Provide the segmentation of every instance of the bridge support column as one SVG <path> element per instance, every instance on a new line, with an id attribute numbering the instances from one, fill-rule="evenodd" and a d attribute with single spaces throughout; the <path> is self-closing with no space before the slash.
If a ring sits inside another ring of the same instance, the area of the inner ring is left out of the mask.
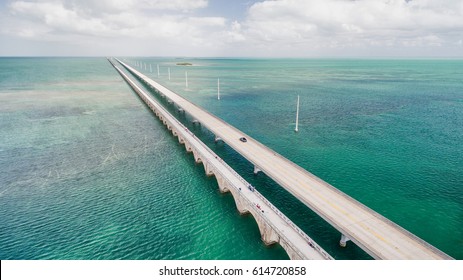
<path id="1" fill-rule="evenodd" d="M 339 243 L 341 247 L 346 247 L 348 241 L 350 241 L 350 239 L 346 236 L 343 234 L 342 233 Z"/>
<path id="2" fill-rule="evenodd" d="M 210 163 L 206 161 L 206 162 L 203 163 L 206 175 L 209 177 L 214 175 L 214 173 L 211 167 L 211 164 Z"/>
<path id="3" fill-rule="evenodd" d="M 304 260 L 304 257 L 300 255 L 299 254 L 294 248 L 283 239 L 280 238 L 280 239 L 279 243 L 282 248 L 285 249 L 286 252 L 291 260 Z"/>
<path id="4" fill-rule="evenodd" d="M 279 236 L 267 222 L 259 215 L 252 215 L 254 216 L 261 234 L 261 238 L 265 245 L 269 246 L 275 243 L 278 243 L 280 239 Z M 256 210 L 259 211 L 261 210 Z"/>
<path id="5" fill-rule="evenodd" d="M 241 190 L 237 190 L 236 188 L 231 187 L 230 189 L 230 193 L 231 192 L 235 202 L 235 204 L 240 215 L 243 215 L 249 213 L 247 201 L 244 199 L 241 193 Z"/>
<path id="6" fill-rule="evenodd" d="M 199 155 L 196 151 L 193 150 L 193 154 L 195 159 L 195 163 L 201 163 L 202 161 Z"/>
<path id="7" fill-rule="evenodd" d="M 222 177 L 219 172 L 219 174 L 215 174 L 219 187 L 220 192 L 223 193 L 230 192 L 232 195 L 234 199 L 237 209 L 240 214 L 241 215 L 249 213 L 249 211 L 247 207 L 247 203 L 244 200 L 241 194 L 241 190 L 238 190 L 229 184 L 229 182 Z"/>
<path id="8" fill-rule="evenodd" d="M 215 136 L 215 139 L 214 140 L 216 144 L 218 141 L 223 141 L 222 138 L 218 137 L 220 136 Z"/>
<path id="9" fill-rule="evenodd" d="M 262 170 L 260 168 L 255 165 L 254 167 L 254 171 L 252 172 L 256 175 L 258 172 L 262 172 Z"/>
<path id="10" fill-rule="evenodd" d="M 225 193 L 230 191 L 230 187 L 227 181 L 222 178 L 224 177 L 220 176 L 216 176 L 216 178 L 218 183 L 219 189 L 221 193 Z"/>

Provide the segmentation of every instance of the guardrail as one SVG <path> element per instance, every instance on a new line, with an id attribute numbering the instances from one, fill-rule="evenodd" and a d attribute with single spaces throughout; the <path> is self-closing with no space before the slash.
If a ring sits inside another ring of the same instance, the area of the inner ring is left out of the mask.
<path id="1" fill-rule="evenodd" d="M 250 184 L 211 149 L 196 137 L 196 135 L 180 122 L 169 112 L 165 109 L 161 105 L 129 79 L 115 64 L 110 61 L 111 63 L 129 83 L 135 91 L 147 104 L 151 108 L 149 103 L 157 109 L 158 113 L 163 115 L 167 125 L 176 127 L 178 134 L 181 134 L 186 140 L 185 133 L 192 137 L 196 140 L 193 146 L 198 145 L 208 153 L 215 159 L 219 161 L 222 166 L 243 184 L 243 187 L 252 186 Z M 267 216 L 263 214 L 249 198 L 242 194 L 238 186 L 228 178 L 230 175 L 225 174 L 212 163 L 211 173 L 220 174 L 229 184 L 229 186 L 233 187 L 240 195 L 243 198 L 255 209 L 255 214 L 259 215 L 287 244 L 303 258 L 305 254 L 303 254 L 293 242 L 286 237 L 284 233 L 280 231 Z M 308 244 L 312 248 L 322 255 L 325 259 L 332 260 L 334 259 L 313 240 L 259 192 L 254 189 L 253 193 L 290 227 L 298 233 Z M 140 79 L 146 84 L 154 88 L 159 95 L 163 93 L 158 89 L 157 89 L 142 77 L 125 66 L 121 63 L 125 68 Z M 202 152 L 196 147 L 194 147 L 196 152 L 197 152 L 204 157 L 208 156 Z"/>

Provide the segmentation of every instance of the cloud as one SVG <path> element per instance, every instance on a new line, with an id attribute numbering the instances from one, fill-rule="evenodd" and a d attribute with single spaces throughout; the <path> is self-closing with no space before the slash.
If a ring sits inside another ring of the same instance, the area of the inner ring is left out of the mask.
<path id="1" fill-rule="evenodd" d="M 207 6 L 208 2 L 209 1 L 203 0 L 145 0 L 140 3 L 142 7 L 144 6 L 145 7 L 153 9 L 170 10 L 175 10 L 188 11 L 201 8 L 205 8 Z"/>
<path id="2" fill-rule="evenodd" d="M 463 33 L 463 0 L 448 0 L 442 1 L 424 0 L 266 0 L 247 5 L 244 20 L 234 21 L 222 16 L 203 16 L 211 14 L 206 0 L 13 0 L 0 15 L 0 35 L 40 42 L 53 42 L 57 47 L 60 41 L 65 47 L 74 46 L 81 50 L 87 48 L 97 56 L 113 50 L 132 52 L 142 55 L 253 56 L 370 55 L 449 53 L 457 55 L 461 50 L 461 40 Z"/>
<path id="3" fill-rule="evenodd" d="M 155 39 L 171 39 L 176 42 L 179 36 L 187 41 L 199 43 L 210 37 L 207 35 L 216 30 L 224 27 L 226 20 L 221 17 L 198 17 L 191 14 L 192 10 L 207 7 L 207 1 L 203 0 L 103 0 L 96 1 L 84 0 L 50 0 L 46 1 L 14 1 L 9 6 L 9 20 L 4 20 L 9 26 L 1 29 L 3 33 L 31 38 L 31 39 L 57 41 L 69 41 L 74 40 L 76 36 L 87 36 L 89 40 L 96 40 L 95 37 L 115 37 Z"/>
<path id="4" fill-rule="evenodd" d="M 11 4 L 11 10 L 14 16 L 24 17 L 28 20 L 34 21 L 37 23 L 36 28 L 38 29 L 41 27 L 48 27 L 48 30 L 59 32 L 73 32 L 92 35 L 101 35 L 108 31 L 109 29 L 101 19 L 82 16 L 75 11 L 67 9 L 60 3 L 47 2 L 43 3 L 29 2 L 18 1 Z M 33 25 L 28 28 L 31 30 Z M 37 34 L 41 34 L 38 31 Z"/>
<path id="5" fill-rule="evenodd" d="M 241 24 L 237 21 L 233 21 L 230 26 L 230 29 L 226 31 L 222 34 L 222 36 L 227 43 L 245 42 L 247 40 L 246 39 L 242 32 L 242 28 Z"/>
<path id="6" fill-rule="evenodd" d="M 205 0 L 97 0 L 99 1 L 91 0 L 62 0 L 63 5 L 69 9 L 83 11 L 86 13 L 94 14 L 115 13 L 127 11 L 140 11 L 138 12 L 147 11 L 174 11 L 187 12 L 207 7 L 209 1 Z"/>
<path id="7" fill-rule="evenodd" d="M 242 23 L 243 29 L 243 36 L 264 48 L 270 44 L 278 48 L 295 49 L 301 51 L 328 48 L 334 49 L 353 48 L 362 48 L 376 46 L 416 47 L 423 46 L 440 46 L 456 41 L 455 36 L 461 38 L 463 31 L 463 1 L 452 0 L 446 1 L 417 0 L 413 1 L 395 0 L 326 0 L 322 1 L 310 0 L 282 0 L 268 1 L 256 3 L 249 9 L 248 18 Z"/>

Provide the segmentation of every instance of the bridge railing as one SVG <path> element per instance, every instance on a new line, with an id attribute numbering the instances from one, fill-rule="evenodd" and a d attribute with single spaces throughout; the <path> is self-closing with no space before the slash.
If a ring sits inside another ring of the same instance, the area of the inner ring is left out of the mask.
<path id="1" fill-rule="evenodd" d="M 152 98 L 140 89 L 135 91 L 141 96 L 144 101 L 160 108 L 158 110 L 164 115 L 169 117 L 176 124 L 166 120 L 171 126 L 179 126 L 178 133 L 182 134 L 187 133 L 196 140 L 196 144 L 198 144 L 216 159 L 220 161 L 220 163 L 242 183 L 244 188 L 251 185 L 211 149 L 196 137 L 196 135 L 180 122 L 169 112 L 165 109 Z M 298 233 L 308 244 L 311 247 L 322 255 L 326 259 L 334 259 L 312 239 L 286 216 L 258 191 L 254 189 L 253 193 L 276 214 L 290 227 Z M 288 239 L 283 232 L 278 229 L 269 218 L 264 215 L 249 198 L 244 195 L 242 195 L 235 183 L 230 180 L 227 175 L 214 165 L 212 165 L 211 171 L 215 174 L 219 173 L 229 184 L 231 186 L 251 205 L 255 208 L 255 212 L 269 224 L 272 228 L 287 244 L 291 244 L 291 248 L 297 252 L 302 257 L 304 255 L 291 240 Z M 127 70 L 140 77 L 143 82 L 156 89 L 153 85 L 148 82 L 145 78 L 136 73 L 130 69 Z M 196 149 L 197 152 L 201 153 L 203 157 L 208 156 Z"/>
<path id="2" fill-rule="evenodd" d="M 254 189 L 253 193 L 276 214 L 290 227 L 298 233 L 308 244 L 311 247 L 321 254 L 325 259 L 334 259 L 324 250 L 312 239 L 276 207 L 258 191 Z M 297 247 L 296 245 L 287 238 L 284 233 L 279 230 L 267 216 L 258 209 L 255 204 L 244 195 L 242 195 L 237 186 L 230 180 L 219 169 L 214 166 L 213 169 L 214 174 L 218 173 L 222 175 L 223 178 L 228 181 L 229 185 L 235 188 L 238 193 L 246 200 L 247 200 L 249 205 L 251 205 L 255 208 L 255 212 L 267 222 L 278 234 L 285 242 L 292 245 L 291 247 L 298 252 L 298 254 L 302 256 L 304 255 Z M 199 144 L 220 161 L 223 166 L 227 168 L 227 170 L 240 180 L 245 187 L 250 186 L 250 184 L 240 175 L 224 161 L 218 156 L 206 145 L 202 141 L 201 140 Z M 194 135 L 191 131 L 188 132 Z"/>

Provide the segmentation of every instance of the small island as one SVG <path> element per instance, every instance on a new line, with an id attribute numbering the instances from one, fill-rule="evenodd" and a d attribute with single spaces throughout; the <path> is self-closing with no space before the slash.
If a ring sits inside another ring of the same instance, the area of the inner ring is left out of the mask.
<path id="1" fill-rule="evenodd" d="M 184 62 L 178 62 L 180 63 L 176 63 L 176 65 L 183 66 L 192 66 L 193 64 L 192 63 Z"/>

